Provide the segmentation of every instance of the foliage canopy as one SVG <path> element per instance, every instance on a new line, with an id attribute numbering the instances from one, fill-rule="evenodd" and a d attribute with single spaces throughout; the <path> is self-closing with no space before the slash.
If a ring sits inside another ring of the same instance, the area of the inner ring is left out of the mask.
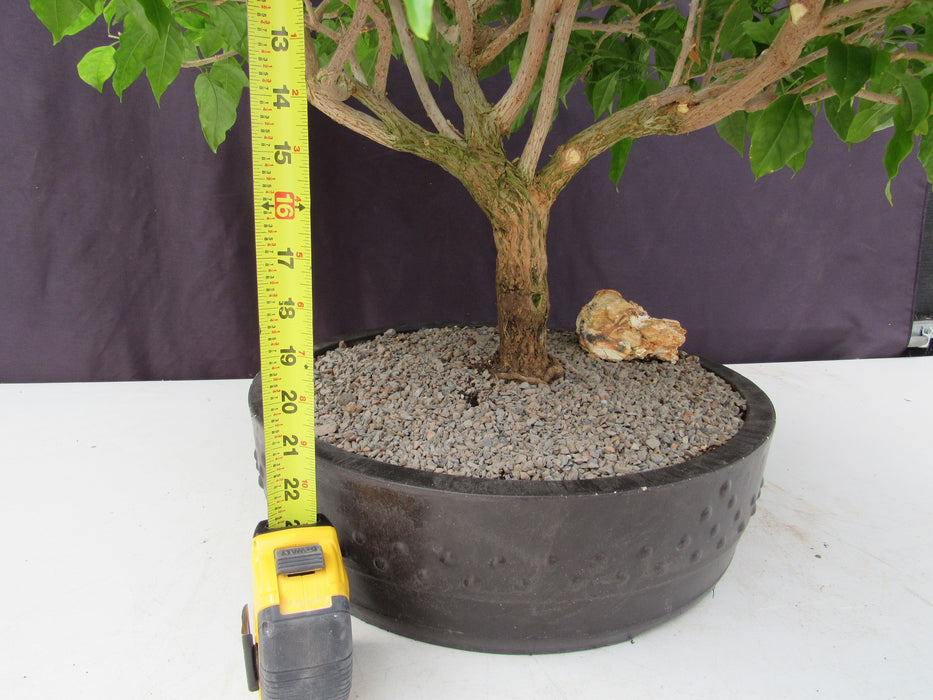
<path id="1" fill-rule="evenodd" d="M 918 156 L 929 174 L 933 171 L 933 138 L 930 134 L 930 103 L 933 90 L 933 34 L 928 30 L 933 12 L 931 0 L 845 0 L 841 1 L 695 0 L 676 2 L 601 0 L 579 2 L 544 0 L 406 0 L 403 13 L 401 0 L 306 0 L 314 103 L 358 131 L 371 115 L 386 123 L 372 102 L 384 97 L 390 61 L 405 58 L 430 116 L 440 135 L 459 135 L 464 120 L 437 114 L 427 84 L 451 80 L 457 63 L 466 62 L 480 80 L 507 69 L 513 82 L 505 109 L 502 100 L 493 107 L 510 119 L 502 130 L 512 132 L 541 111 L 541 124 L 546 127 L 574 84 L 582 83 L 595 123 L 674 87 L 690 88 L 676 103 L 681 110 L 714 102 L 760 66 L 788 22 L 798 26 L 821 15 L 792 62 L 742 103 L 722 111 L 715 123 L 723 138 L 749 159 L 755 177 L 788 167 L 795 171 L 803 165 L 813 136 L 814 114 L 820 112 L 841 139 L 852 144 L 881 129 L 893 130 L 883 165 L 891 179 L 919 139 Z M 57 41 L 86 29 L 105 40 L 78 62 L 79 77 L 100 91 L 108 80 L 118 96 L 144 74 L 157 101 L 184 67 L 200 71 L 194 87 L 202 129 L 211 148 L 216 150 L 236 120 L 236 109 L 247 81 L 246 2 L 236 0 L 31 0 L 32 9 Z M 632 141 L 623 128 L 609 146 L 613 155 L 611 175 L 618 182 Z M 556 78 L 556 88 L 545 92 L 546 81 Z"/>

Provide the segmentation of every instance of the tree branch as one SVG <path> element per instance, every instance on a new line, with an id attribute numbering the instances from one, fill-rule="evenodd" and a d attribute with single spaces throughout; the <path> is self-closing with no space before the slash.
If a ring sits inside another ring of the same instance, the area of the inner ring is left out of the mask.
<path id="1" fill-rule="evenodd" d="M 456 24 L 452 25 L 447 23 L 445 19 L 440 12 L 436 3 L 432 6 L 432 21 L 439 34 L 452 46 L 456 44 L 459 33 L 459 28 Z"/>
<path id="2" fill-rule="evenodd" d="M 359 2 L 356 7 L 350 23 L 340 37 L 337 47 L 324 71 L 321 81 L 325 84 L 334 85 L 338 76 L 343 70 L 345 65 L 348 61 L 361 34 L 368 14 L 363 3 Z M 357 80 L 362 76 L 357 75 Z"/>
<path id="3" fill-rule="evenodd" d="M 827 79 L 825 74 L 821 74 L 814 77 L 798 86 L 788 90 L 786 94 L 799 94 L 801 95 L 824 83 Z"/>
<path id="4" fill-rule="evenodd" d="M 895 95 L 875 92 L 862 89 L 857 92 L 855 96 L 862 100 L 883 103 L 891 105 L 896 105 L 900 103 L 900 98 Z M 810 105 L 818 103 L 838 95 L 835 91 L 828 89 L 802 97 L 802 100 L 805 105 Z"/>
<path id="5" fill-rule="evenodd" d="M 683 80 L 683 75 L 687 60 L 690 54 L 696 47 L 696 41 L 694 35 L 696 25 L 699 0 L 690 0 L 688 16 L 687 21 L 682 40 L 680 52 L 674 68 L 670 82 L 670 86 L 676 86 L 682 84 Z"/>
<path id="6" fill-rule="evenodd" d="M 391 24 L 388 18 L 375 4 L 372 0 L 358 0 L 367 7 L 368 14 L 372 19 L 378 35 L 378 51 L 372 88 L 379 94 L 385 95 L 392 49 L 392 31 Z"/>
<path id="7" fill-rule="evenodd" d="M 478 150 L 487 150 L 491 148 L 502 148 L 502 137 L 491 115 L 492 108 L 483 92 L 476 74 L 468 63 L 456 54 L 451 57 L 451 71 L 450 76 L 455 100 L 463 117 L 464 136 L 468 144 Z"/>
<path id="8" fill-rule="evenodd" d="M 538 185 L 546 197 L 555 197 L 578 171 L 595 157 L 607 150 L 617 142 L 625 138 L 633 138 L 664 133 L 674 133 L 679 123 L 676 106 L 684 103 L 693 92 L 687 85 L 671 87 L 615 112 L 611 115 L 583 130 L 560 146 L 546 165 L 541 168 L 537 177 Z"/>
<path id="9" fill-rule="evenodd" d="M 312 0 L 303 0 L 305 9 L 305 26 L 315 31 L 322 31 L 325 29 L 322 24 L 322 18 L 326 3 L 322 1 L 318 8 L 313 7 Z"/>
<path id="10" fill-rule="evenodd" d="M 469 0 L 472 12 L 474 17 L 480 17 L 486 13 L 498 0 Z"/>
<path id="11" fill-rule="evenodd" d="M 912 0 L 849 0 L 851 1 L 826 8 L 822 13 L 822 22 L 824 30 L 837 22 L 880 9 L 889 10 L 888 14 L 893 14 L 894 11 L 905 8 L 909 5 Z"/>
<path id="12" fill-rule="evenodd" d="M 327 94 L 309 84 L 308 89 L 309 103 L 335 122 L 385 147 L 396 150 L 393 139 L 382 123 L 366 114 L 354 109 L 345 103 L 334 99 Z"/>
<path id="13" fill-rule="evenodd" d="M 618 34 L 636 36 L 642 37 L 643 35 L 639 32 L 637 23 L 627 19 L 620 22 L 609 24 L 597 21 L 593 22 L 586 22 L 582 21 L 574 22 L 572 28 L 573 31 L 585 31 L 609 34 Z"/>
<path id="14" fill-rule="evenodd" d="M 211 56 L 195 60 L 188 61 L 184 61 L 180 64 L 182 68 L 194 68 L 201 67 L 222 61 L 228 58 L 238 55 L 236 51 L 231 50 Z"/>
<path id="15" fill-rule="evenodd" d="M 316 53 L 310 49 L 305 55 L 307 98 L 309 103 L 334 121 L 379 144 L 389 148 L 395 148 L 392 135 L 383 123 L 371 116 L 355 109 L 343 102 L 349 94 L 345 89 L 342 93 L 334 86 L 326 87 L 317 80 L 318 70 Z M 311 31 L 309 27 L 306 31 Z"/>
<path id="16" fill-rule="evenodd" d="M 460 137 L 441 112 L 428 86 L 417 57 L 409 30 L 405 13 L 400 0 L 388 0 L 389 5 L 412 82 L 427 114 L 439 134 L 456 139 Z"/>
<path id="17" fill-rule="evenodd" d="M 700 0 L 700 5 L 697 15 L 697 19 L 693 49 L 689 55 L 692 62 L 687 64 L 685 82 L 689 82 L 691 77 L 694 62 L 698 67 L 702 61 L 699 50 L 701 41 L 703 34 L 703 24 L 707 7 L 708 0 Z"/>
<path id="18" fill-rule="evenodd" d="M 710 50 L 710 55 L 708 68 L 703 80 L 704 85 L 709 83 L 713 74 L 715 54 L 718 48 L 724 26 L 729 16 L 736 6 L 739 0 L 733 0 L 729 7 L 724 14 L 715 34 L 712 46 Z"/>
<path id="19" fill-rule="evenodd" d="M 797 22 L 785 22 L 771 46 L 752 62 L 743 76 L 724 86 L 719 87 L 715 96 L 706 91 L 708 99 L 698 103 L 697 97 L 703 90 L 696 93 L 686 85 L 674 85 L 659 93 L 614 113 L 580 132 L 558 148 L 553 157 L 539 172 L 538 183 L 547 196 L 555 196 L 577 172 L 595 157 L 623 138 L 634 138 L 655 134 L 683 134 L 711 125 L 728 115 L 743 109 L 752 98 L 791 72 L 807 42 L 823 31 L 822 9 L 826 0 L 794 0 L 798 7 Z M 868 3 L 876 0 L 854 0 Z"/>
<path id="20" fill-rule="evenodd" d="M 904 59 L 913 60 L 917 60 L 925 62 L 933 62 L 933 54 L 916 51 L 899 51 L 901 52 L 896 52 L 891 55 L 891 61 L 894 62 Z"/>
<path id="21" fill-rule="evenodd" d="M 521 155 L 518 168 L 528 181 L 532 180 L 546 138 L 552 124 L 557 103 L 561 75 L 566 52 L 580 0 L 563 0 L 554 25 L 554 34 L 551 45 L 540 97 L 531 132 Z"/>
<path id="22" fill-rule="evenodd" d="M 339 45 L 341 36 L 339 32 L 337 32 L 323 24 L 321 16 L 323 8 L 323 3 L 320 9 L 314 9 L 309 0 L 304 0 L 305 4 L 306 12 L 304 24 L 306 28 L 329 38 Z"/>
<path id="23" fill-rule="evenodd" d="M 355 98 L 375 116 L 382 132 L 388 135 L 387 143 L 383 143 L 394 150 L 415 155 L 438 165 L 462 181 L 468 169 L 470 159 L 466 153 L 466 144 L 458 134 L 454 138 L 431 132 L 414 122 L 398 109 L 387 96 L 379 94 L 366 86 L 351 81 L 347 88 Z"/>
<path id="24" fill-rule="evenodd" d="M 474 43 L 474 32 L 473 17 L 467 0 L 450 0 L 456 16 L 459 29 L 458 45 L 457 46 L 459 54 L 463 58 L 472 54 Z"/>
<path id="25" fill-rule="evenodd" d="M 530 95 L 537 79 L 547 46 L 554 14 L 561 0 L 538 0 L 533 7 L 526 46 L 516 75 L 505 94 L 494 108 L 494 118 L 502 133 L 506 133 L 520 112 Z"/>
<path id="26" fill-rule="evenodd" d="M 770 104 L 776 96 L 760 93 L 784 77 L 826 56 L 827 51 L 825 47 L 800 56 L 806 42 L 815 37 L 826 33 L 828 25 L 861 15 L 855 25 L 864 25 L 844 38 L 845 43 L 855 43 L 882 25 L 886 17 L 909 4 L 910 0 L 857 0 L 823 9 L 823 0 L 810 0 L 809 6 L 801 0 L 796 1 L 807 9 L 795 25 L 791 22 L 786 22 L 771 48 L 761 54 L 745 72 L 745 77 L 735 81 L 725 90 L 718 86 L 701 89 L 694 94 L 685 120 L 685 131 L 691 131 L 713 123 L 739 109 L 754 111 Z M 867 93 L 866 99 L 879 98 L 879 93 Z M 739 98 L 745 98 L 740 108 L 735 106 Z M 728 94 L 728 101 L 721 102 Z M 873 11 L 877 14 L 865 17 Z"/>
<path id="27" fill-rule="evenodd" d="M 309 32 L 315 31 L 330 37 L 333 32 L 323 25 L 320 15 L 311 4 L 309 0 L 305 0 L 306 14 L 305 24 L 307 33 L 305 59 L 308 102 L 334 121 L 382 146 L 398 151 L 410 152 L 412 143 L 416 141 L 423 144 L 439 136 L 430 134 L 409 119 L 391 104 L 385 94 L 385 77 L 388 71 L 387 63 L 391 48 L 391 27 L 388 19 L 371 0 L 359 0 L 359 4 L 373 20 L 380 38 L 380 45 L 375 79 L 372 87 L 366 85 L 364 81 L 354 79 L 342 71 L 338 71 L 334 81 L 323 81 Z M 352 95 L 373 114 L 360 111 L 345 102 Z M 386 63 L 381 69 L 379 63 Z"/>
<path id="28" fill-rule="evenodd" d="M 493 34 L 491 39 L 487 40 L 472 60 L 471 64 L 478 69 L 482 68 L 490 63 L 508 46 L 519 36 L 526 31 L 530 25 L 532 13 L 532 8 L 530 0 L 522 0 L 520 13 L 516 20 Z"/>
<path id="29" fill-rule="evenodd" d="M 803 6 L 806 12 L 798 17 L 797 23 L 790 21 L 785 22 L 771 46 L 758 57 L 743 77 L 736 80 L 723 92 L 713 99 L 697 104 L 684 104 L 685 109 L 680 115 L 677 133 L 687 133 L 713 124 L 728 115 L 740 110 L 757 94 L 793 71 L 795 64 L 808 41 L 821 33 L 823 25 L 821 13 L 825 0 L 797 0 L 794 4 Z"/>

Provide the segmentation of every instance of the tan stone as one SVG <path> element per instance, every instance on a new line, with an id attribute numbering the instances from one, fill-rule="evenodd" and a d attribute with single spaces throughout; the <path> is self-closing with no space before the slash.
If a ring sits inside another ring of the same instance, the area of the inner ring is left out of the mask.
<path id="1" fill-rule="evenodd" d="M 675 363 L 679 356 L 678 349 L 685 341 L 686 332 L 676 320 L 652 318 L 639 304 L 625 300 L 619 292 L 612 290 L 600 290 L 581 310 L 576 321 L 576 327 L 581 347 L 593 356 L 612 361 L 653 358 Z"/>

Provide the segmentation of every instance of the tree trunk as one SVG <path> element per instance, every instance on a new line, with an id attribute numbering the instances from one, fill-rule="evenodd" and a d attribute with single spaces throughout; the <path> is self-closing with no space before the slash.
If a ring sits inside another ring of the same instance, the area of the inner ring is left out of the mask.
<path id="1" fill-rule="evenodd" d="M 493 360 L 493 371 L 502 378 L 539 383 L 549 383 L 563 374 L 561 365 L 548 354 L 546 333 L 550 306 L 547 271 L 546 235 L 552 201 L 546 201 L 532 193 L 507 190 L 499 194 L 486 210 L 492 224 L 497 253 L 496 274 L 496 293 L 498 320 L 499 348 Z"/>

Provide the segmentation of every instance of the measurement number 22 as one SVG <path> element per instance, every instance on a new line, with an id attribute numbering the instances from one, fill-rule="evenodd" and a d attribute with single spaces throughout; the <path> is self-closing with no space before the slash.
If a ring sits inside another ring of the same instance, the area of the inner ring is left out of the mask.
<path id="1" fill-rule="evenodd" d="M 299 479 L 295 479 L 283 478 L 284 500 L 298 500 L 300 497 L 300 492 L 298 489 L 300 483 Z"/>

